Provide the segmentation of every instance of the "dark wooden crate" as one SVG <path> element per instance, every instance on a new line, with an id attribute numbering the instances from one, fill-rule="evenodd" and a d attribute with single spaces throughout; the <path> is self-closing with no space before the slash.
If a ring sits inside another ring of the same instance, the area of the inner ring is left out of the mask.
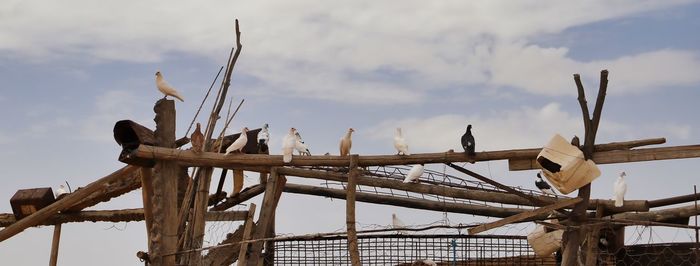
<path id="1" fill-rule="evenodd" d="M 10 200 L 11 206 L 16 219 L 19 220 L 55 202 L 54 194 L 51 188 L 47 187 L 48 188 L 35 188 L 18 190 Z"/>

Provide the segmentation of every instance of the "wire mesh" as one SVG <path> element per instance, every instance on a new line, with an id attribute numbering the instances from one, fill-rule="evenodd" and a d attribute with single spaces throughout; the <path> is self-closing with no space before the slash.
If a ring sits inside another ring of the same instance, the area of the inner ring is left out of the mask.
<path id="1" fill-rule="evenodd" d="M 487 235 L 481 236 L 459 235 L 410 235 L 392 234 L 390 235 L 364 235 L 358 236 L 361 265 L 411 265 L 420 261 L 428 264 L 432 262 L 438 265 L 555 265 L 554 256 L 541 258 L 535 257 L 524 236 L 507 236 Z M 351 265 L 345 236 L 310 238 L 275 241 L 275 248 L 274 265 Z"/>

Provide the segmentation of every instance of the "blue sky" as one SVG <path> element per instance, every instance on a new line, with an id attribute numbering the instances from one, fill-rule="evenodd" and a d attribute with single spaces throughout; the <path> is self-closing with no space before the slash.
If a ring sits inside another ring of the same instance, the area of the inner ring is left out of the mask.
<path id="1" fill-rule="evenodd" d="M 158 70 L 185 96 L 185 103 L 178 102 L 178 135 L 183 135 L 212 78 L 224 62 L 234 41 L 233 20 L 239 18 L 244 48 L 234 74 L 230 94 L 236 102 L 243 98 L 247 100 L 233 123 L 231 133 L 244 126 L 256 128 L 267 122 L 271 126 L 273 153 L 279 151 L 281 137 L 291 125 L 299 129 L 314 154 L 337 153 L 337 141 L 349 126 L 355 128 L 353 152 L 360 154 L 390 154 L 393 128 L 401 125 L 413 152 L 434 152 L 460 148 L 458 140 L 467 123 L 473 124 L 479 151 L 542 146 L 555 132 L 570 137 L 583 131 L 572 73 L 581 73 L 591 105 L 597 90 L 600 69 L 610 70 L 610 82 L 598 139 L 599 143 L 666 136 L 668 145 L 697 144 L 700 137 L 697 101 L 700 97 L 700 4 L 696 1 L 484 1 L 399 2 L 269 1 L 210 1 L 204 6 L 198 2 L 133 1 L 106 3 L 73 0 L 69 1 L 5 1 L 0 9 L 0 109 L 5 117 L 0 127 L 0 157 L 4 167 L 0 211 L 10 212 L 9 199 L 18 188 L 57 186 L 65 180 L 80 187 L 123 166 L 116 159 L 120 149 L 110 136 L 115 121 L 129 118 L 152 126 L 152 104 L 161 97 L 154 85 L 154 73 Z M 136 265 L 134 253 L 145 248 L 143 223 L 129 223 L 108 229 L 112 224 L 64 224 L 60 262 L 69 265 L 91 265 L 93 260 L 104 259 L 106 265 Z M 593 197 L 610 197 L 612 182 L 620 170 L 628 171 L 629 199 L 655 198 L 690 193 L 697 182 L 697 159 L 674 161 L 602 166 L 603 175 L 593 183 Z M 278 232 L 299 233 L 336 230 L 344 227 L 343 202 L 286 194 L 280 203 Z M 0 244 L 0 258 L 15 265 L 45 264 L 50 249 L 51 227 L 28 230 Z M 393 211 L 409 224 L 424 224 L 442 219 L 441 213 L 359 204 L 358 219 L 361 225 L 388 224 Z M 508 172 L 504 161 L 470 165 L 474 170 L 511 185 L 532 186 L 533 171 Z M 134 191 L 124 197 L 94 209 L 140 208 L 140 193 Z M 452 215 L 450 221 L 465 223 L 484 219 L 466 215 Z M 326 212 L 311 223 L 307 217 Z"/>

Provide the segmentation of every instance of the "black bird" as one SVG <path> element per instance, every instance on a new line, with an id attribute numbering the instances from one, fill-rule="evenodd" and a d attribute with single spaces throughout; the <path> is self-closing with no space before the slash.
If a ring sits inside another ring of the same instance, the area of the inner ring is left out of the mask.
<path id="1" fill-rule="evenodd" d="M 555 194 L 548 183 L 542 179 L 542 177 L 540 173 L 537 173 L 537 177 L 538 177 L 535 182 L 536 187 L 539 189 L 545 194 L 555 195 Z"/>
<path id="2" fill-rule="evenodd" d="M 464 150 L 468 155 L 473 156 L 475 155 L 475 142 L 474 137 L 471 132 L 471 125 L 468 125 L 467 129 L 465 133 L 461 138 L 461 143 L 462 145 Z"/>

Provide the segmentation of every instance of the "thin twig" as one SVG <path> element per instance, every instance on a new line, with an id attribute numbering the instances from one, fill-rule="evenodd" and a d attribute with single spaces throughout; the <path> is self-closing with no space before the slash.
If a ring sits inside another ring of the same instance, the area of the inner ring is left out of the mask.
<path id="1" fill-rule="evenodd" d="M 193 125 L 209 95 L 220 74 L 223 69 L 223 66 L 221 66 L 211 85 L 201 103 L 190 124 L 185 134 L 185 137 L 187 137 Z"/>

